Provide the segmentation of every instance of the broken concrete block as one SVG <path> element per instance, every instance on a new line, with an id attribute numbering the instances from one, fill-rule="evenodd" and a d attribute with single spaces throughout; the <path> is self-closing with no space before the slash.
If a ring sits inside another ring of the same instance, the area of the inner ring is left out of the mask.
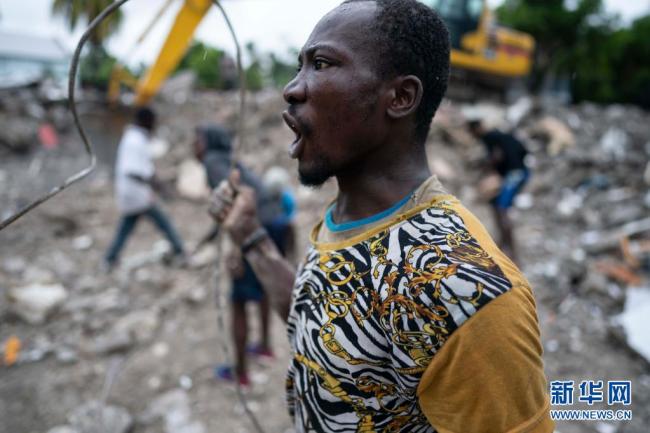
<path id="1" fill-rule="evenodd" d="M 580 286 L 580 292 L 587 294 L 592 293 L 602 295 L 607 295 L 608 293 L 609 282 L 606 276 L 602 273 L 596 272 L 595 273 L 593 269 L 586 273 L 586 277 L 582 282 Z"/>
<path id="2" fill-rule="evenodd" d="M 612 127 L 604 134 L 599 143 L 599 145 L 604 154 L 617 161 L 620 161 L 624 159 L 628 150 L 629 138 L 626 132 L 616 127 Z"/>
<path id="3" fill-rule="evenodd" d="M 614 322 L 619 325 L 624 329 L 628 346 L 644 357 L 650 363 L 650 334 L 647 329 L 650 329 L 650 288 L 629 288 L 627 291 L 627 296 L 623 313 L 614 318 Z"/>
<path id="4" fill-rule="evenodd" d="M 188 100 L 197 80 L 197 77 L 195 72 L 187 70 L 176 74 L 165 81 L 165 82 L 161 88 L 160 93 L 161 97 L 169 101 L 172 101 L 177 104 L 181 104 Z"/>
<path id="5" fill-rule="evenodd" d="M 557 212 L 561 217 L 569 218 L 573 216 L 576 212 L 582 208 L 584 200 L 584 196 L 569 189 L 565 189 L 563 192 L 562 197 L 557 203 Z"/>
<path id="6" fill-rule="evenodd" d="M 38 122 L 33 119 L 20 116 L 10 116 L 0 116 L 0 144 L 5 146 L 13 151 L 21 153 L 26 152 L 37 143 L 36 136 L 38 126 Z"/>
<path id="7" fill-rule="evenodd" d="M 28 286 L 9 290 L 7 296 L 10 310 L 22 319 L 27 322 L 35 325 L 44 323 L 50 314 L 64 302 L 68 298 L 67 290 L 60 284 L 49 285 L 36 284 Z"/>
<path id="8" fill-rule="evenodd" d="M 208 244 L 200 249 L 200 250 L 191 256 L 191 267 L 196 268 L 200 268 L 211 265 L 215 264 L 218 256 L 218 251 L 216 245 Z"/>
<path id="9" fill-rule="evenodd" d="M 169 142 L 159 137 L 153 137 L 150 146 L 150 150 L 151 154 L 154 159 L 160 159 L 168 153 L 170 146 Z"/>
<path id="10" fill-rule="evenodd" d="M 141 418 L 142 423 L 150 423 L 155 421 L 156 419 L 163 418 L 165 422 L 165 433 L 176 433 L 180 432 L 187 433 L 205 433 L 205 427 L 200 422 L 192 420 L 192 415 L 189 396 L 183 389 L 177 389 L 168 392 L 160 396 L 153 400 L 145 411 Z"/>
<path id="11" fill-rule="evenodd" d="M 26 269 L 27 265 L 26 261 L 22 257 L 16 256 L 14 257 L 10 257 L 6 259 L 2 262 L 2 266 L 3 270 L 10 274 L 18 275 L 22 273 Z"/>
<path id="12" fill-rule="evenodd" d="M 129 334 L 137 343 L 144 343 L 153 339 L 155 332 L 158 328 L 160 322 L 158 310 L 140 310 L 138 311 L 134 311 L 121 318 L 115 325 L 114 330 L 118 335 L 125 334 Z"/>
<path id="13" fill-rule="evenodd" d="M 533 99 L 529 96 L 523 96 L 516 101 L 507 108 L 506 113 L 506 118 L 509 123 L 514 127 L 520 124 L 531 112 L 534 107 L 534 103 Z"/>
<path id="14" fill-rule="evenodd" d="M 194 200 L 206 199 L 209 195 L 209 189 L 207 185 L 207 178 L 204 167 L 200 163 L 193 159 L 185 159 L 180 165 L 178 171 L 178 176 L 176 186 L 177 190 L 182 197 L 188 198 Z"/>
<path id="15" fill-rule="evenodd" d="M 122 329 L 115 329 L 115 328 L 104 334 L 96 337 L 92 345 L 91 352 L 99 354 L 106 354 L 128 350 L 132 346 L 134 342 L 129 332 Z"/>
<path id="16" fill-rule="evenodd" d="M 74 363 L 78 361 L 78 357 L 77 352 L 67 347 L 59 347 L 55 349 L 55 354 L 57 361 L 58 361 L 64 364 L 70 364 Z"/>
<path id="17" fill-rule="evenodd" d="M 73 248 L 77 250 L 88 250 L 93 244 L 93 240 L 91 236 L 89 235 L 82 235 L 73 239 L 72 244 Z"/>
<path id="18" fill-rule="evenodd" d="M 97 401 L 90 401 L 73 410 L 68 417 L 68 421 L 71 427 L 81 433 L 126 433 L 130 431 L 133 425 L 133 418 L 126 409 L 116 406 L 111 406 L 103 404 Z"/>

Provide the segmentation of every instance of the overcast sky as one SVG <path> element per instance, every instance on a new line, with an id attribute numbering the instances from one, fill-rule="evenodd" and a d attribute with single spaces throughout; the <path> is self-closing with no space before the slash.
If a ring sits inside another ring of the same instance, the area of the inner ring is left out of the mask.
<path id="1" fill-rule="evenodd" d="M 301 47 L 313 27 L 322 15 L 339 4 L 342 0 L 223 0 L 223 4 L 242 43 L 253 41 L 261 51 L 273 51 L 281 55 L 287 54 L 289 47 Z M 171 6 L 144 42 L 134 50 L 134 43 L 166 0 L 130 0 L 123 8 L 125 19 L 119 32 L 109 40 L 108 49 L 123 61 L 132 64 L 151 62 L 156 56 L 183 0 L 175 0 Z M 61 18 L 53 19 L 51 15 L 51 0 L 0 0 L 0 30 L 15 33 L 25 33 L 56 37 L 72 49 L 82 31 L 81 27 L 71 35 Z M 207 43 L 221 47 L 232 53 L 235 49 L 219 12 L 213 7 L 200 25 L 195 36 Z M 628 21 L 636 16 L 650 12 L 650 0 L 605 0 L 608 10 L 620 13 Z M 501 0 L 488 0 L 492 5 L 499 4 Z"/>

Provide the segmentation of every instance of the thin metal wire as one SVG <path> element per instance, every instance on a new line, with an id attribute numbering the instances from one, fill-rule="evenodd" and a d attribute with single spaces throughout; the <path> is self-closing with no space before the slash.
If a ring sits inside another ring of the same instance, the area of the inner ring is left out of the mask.
<path id="1" fill-rule="evenodd" d="M 238 140 L 237 145 L 233 147 L 231 159 L 231 170 L 236 167 L 237 151 L 242 149 L 244 145 L 245 121 L 246 81 L 241 59 L 241 48 L 237 36 L 226 12 L 222 6 L 219 0 L 213 0 L 213 4 L 219 9 L 224 19 L 235 44 L 236 52 L 237 67 L 239 79 L 239 114 L 237 132 Z M 218 275 L 219 269 L 217 268 L 212 276 L 215 293 L 215 304 L 217 316 L 217 327 L 222 331 L 226 329 L 224 322 L 225 316 L 223 302 L 224 295 L 219 286 L 218 279 Z M 257 418 L 250 408 L 244 394 L 237 374 L 235 374 L 235 384 L 237 396 L 239 401 L 257 433 L 266 433 Z M 221 345 L 227 359 L 230 359 L 230 352 L 229 347 L 226 341 L 226 333 L 219 331 Z M 223 230 L 220 230 L 216 240 L 219 258 L 223 261 Z M 231 184 L 236 194 L 236 188 Z"/>
<path id="2" fill-rule="evenodd" d="M 237 150 L 242 150 L 244 146 L 245 122 L 244 116 L 245 112 L 246 94 L 247 89 L 244 69 L 242 65 L 241 54 L 241 48 L 236 34 L 227 14 L 223 8 L 219 0 L 213 0 L 213 2 L 220 11 L 224 19 L 235 44 L 238 75 L 240 88 L 239 89 L 239 115 L 237 131 L 238 131 L 238 145 L 233 147 L 231 158 L 231 169 L 235 168 L 237 152 Z"/>
<path id="3" fill-rule="evenodd" d="M 69 75 L 68 90 L 69 108 L 72 113 L 75 125 L 80 135 L 86 151 L 90 158 L 90 164 L 85 168 L 68 178 L 60 185 L 53 188 L 49 191 L 29 204 L 20 209 L 12 215 L 0 222 L 0 231 L 8 226 L 23 216 L 36 207 L 48 200 L 73 184 L 84 178 L 94 170 L 96 166 L 96 155 L 83 127 L 79 119 L 76 107 L 75 94 L 75 85 L 79 60 L 83 46 L 95 28 L 109 15 L 129 0 L 117 0 L 108 7 L 92 21 L 82 36 L 75 50 L 70 67 Z"/>

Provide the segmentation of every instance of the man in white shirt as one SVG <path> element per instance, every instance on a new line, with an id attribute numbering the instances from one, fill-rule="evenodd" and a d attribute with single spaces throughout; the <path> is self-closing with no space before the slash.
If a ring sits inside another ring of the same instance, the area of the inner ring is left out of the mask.
<path id="1" fill-rule="evenodd" d="M 140 217 L 144 215 L 150 218 L 161 231 L 172 245 L 174 255 L 184 258 L 184 251 L 181 239 L 162 210 L 156 206 L 154 191 L 158 186 L 154 171 L 155 171 L 150 150 L 151 135 L 155 125 L 155 114 L 150 108 L 144 107 L 137 110 L 134 119 L 134 123 L 127 127 L 120 142 L 117 155 L 115 173 L 115 187 L 117 203 L 122 215 L 116 235 L 105 257 L 106 263 L 109 268 L 113 267 L 117 261 L 120 253 Z"/>

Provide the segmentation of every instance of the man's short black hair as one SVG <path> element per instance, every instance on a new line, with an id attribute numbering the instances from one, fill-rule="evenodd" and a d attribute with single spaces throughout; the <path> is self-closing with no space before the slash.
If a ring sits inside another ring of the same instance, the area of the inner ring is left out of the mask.
<path id="1" fill-rule="evenodd" d="M 141 107 L 136 110 L 134 116 L 134 120 L 135 124 L 149 130 L 152 130 L 155 122 L 156 117 L 155 113 L 151 108 L 147 107 Z"/>
<path id="2" fill-rule="evenodd" d="M 416 113 L 416 139 L 420 142 L 425 142 L 432 119 L 446 91 L 449 77 L 450 50 L 449 33 L 446 26 L 438 14 L 431 8 L 415 0 L 346 0 L 343 4 L 364 1 L 374 1 L 378 7 L 375 27 L 371 30 L 378 47 L 379 71 L 382 77 L 386 79 L 401 75 L 415 75 L 421 80 L 423 87 L 423 97 Z"/>

